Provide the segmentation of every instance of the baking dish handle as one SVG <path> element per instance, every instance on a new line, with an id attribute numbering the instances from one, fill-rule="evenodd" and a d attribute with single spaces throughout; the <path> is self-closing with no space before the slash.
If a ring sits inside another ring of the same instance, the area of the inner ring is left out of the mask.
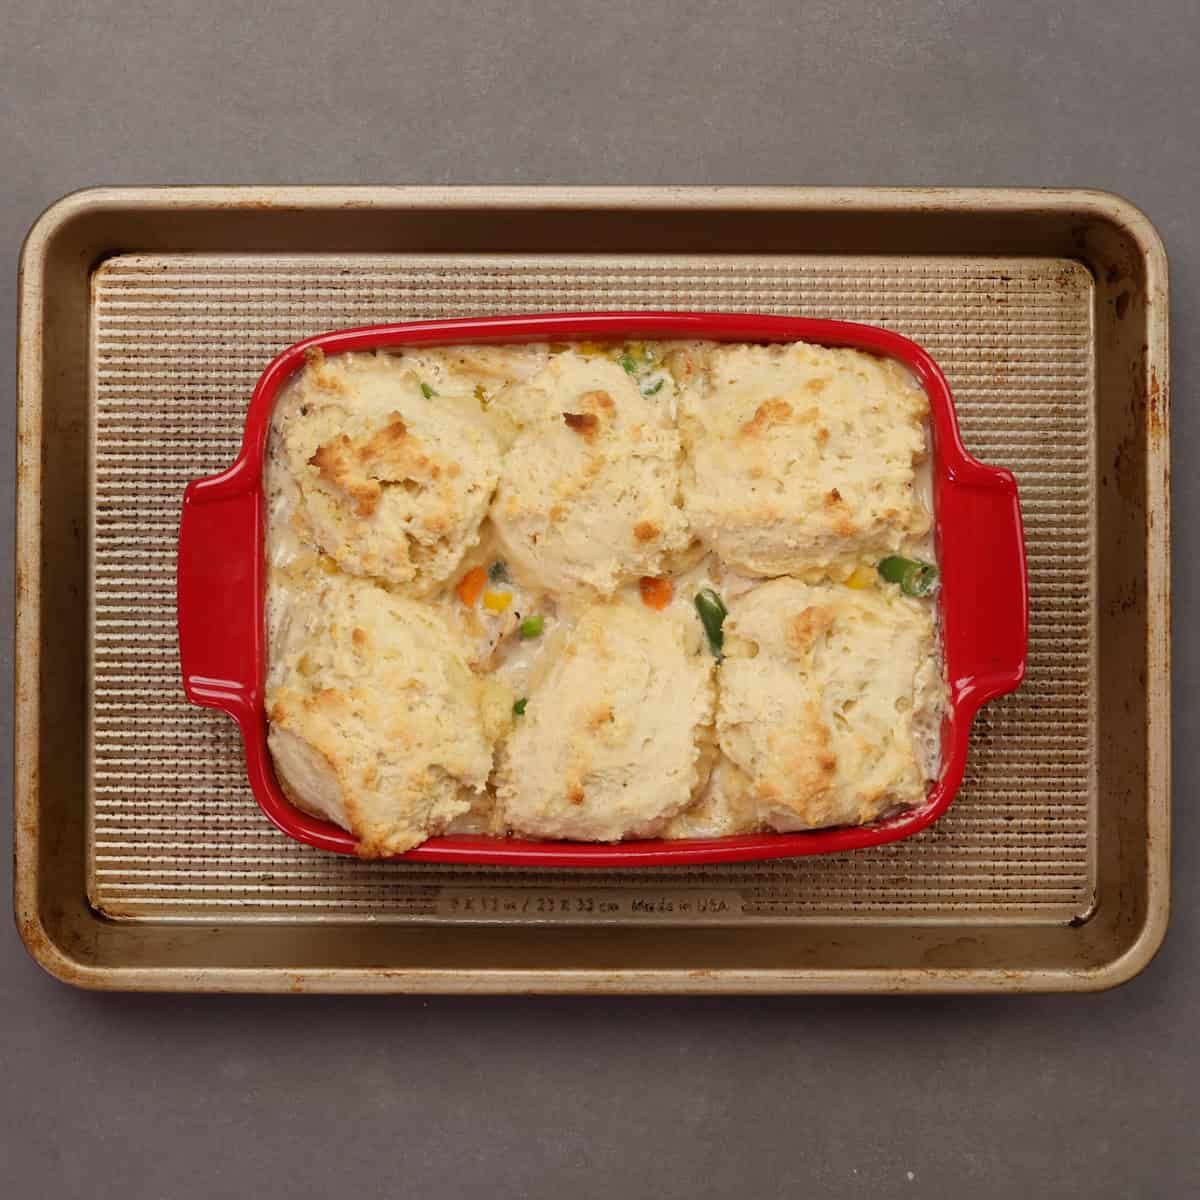
<path id="1" fill-rule="evenodd" d="M 941 523 L 941 558 L 946 570 L 945 657 L 951 676 L 949 683 L 960 704 L 971 713 L 988 700 L 1017 688 L 1025 674 L 1029 614 L 1026 560 L 1018 490 L 1013 473 L 968 460 L 953 473 L 951 519 Z"/>
<path id="2" fill-rule="evenodd" d="M 192 703 L 224 709 L 240 719 L 253 710 L 257 702 L 261 634 L 259 610 L 260 573 L 259 562 L 260 497 L 256 479 L 239 463 L 224 474 L 191 482 L 185 490 L 180 528 L 177 575 L 177 609 L 180 655 L 185 693 Z"/>

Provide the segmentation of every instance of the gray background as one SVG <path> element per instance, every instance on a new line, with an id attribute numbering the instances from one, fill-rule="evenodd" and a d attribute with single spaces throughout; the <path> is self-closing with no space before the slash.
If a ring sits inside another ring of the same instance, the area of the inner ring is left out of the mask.
<path id="1" fill-rule="evenodd" d="M 528 1196 L 1193 1196 L 1200 1193 L 1200 1058 L 1193 1033 L 1199 982 L 1197 817 L 1185 788 L 1197 764 L 1197 556 L 1176 552 L 1176 776 L 1185 787 L 1176 810 L 1174 916 L 1165 947 L 1143 976 L 1110 995 L 1016 999 L 916 998 L 758 1000 L 182 998 L 82 994 L 50 980 L 25 955 L 11 922 L 0 923 L 0 1184 L 4 1195 L 135 1197 Z M 22 235 L 45 204 L 79 186 L 104 183 L 452 182 L 1085 185 L 1120 191 L 1145 209 L 1165 236 L 1172 267 L 1175 463 L 1190 463 L 1200 430 L 1192 400 L 1200 265 L 1197 194 L 1200 189 L 1200 5 L 1189 2 L 1000 3 L 605 3 L 303 3 L 106 3 L 0 0 L 0 328 L 15 330 L 16 260 Z M 4 507 L 0 629 L 10 625 L 13 382 L 0 382 Z M 1175 471 L 1175 528 L 1184 547 L 1200 509 L 1200 477 Z"/>

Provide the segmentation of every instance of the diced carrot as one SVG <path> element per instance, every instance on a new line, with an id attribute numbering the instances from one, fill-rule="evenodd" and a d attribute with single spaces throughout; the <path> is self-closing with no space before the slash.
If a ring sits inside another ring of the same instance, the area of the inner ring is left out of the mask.
<path id="1" fill-rule="evenodd" d="M 474 607 L 487 581 L 487 572 L 482 566 L 476 566 L 464 574 L 457 585 L 456 592 L 461 602 L 467 607 Z"/>
<path id="2" fill-rule="evenodd" d="M 661 610 L 669 604 L 673 596 L 673 585 L 669 579 L 645 576 L 641 578 L 639 583 L 641 598 L 645 605 L 656 610 Z"/>

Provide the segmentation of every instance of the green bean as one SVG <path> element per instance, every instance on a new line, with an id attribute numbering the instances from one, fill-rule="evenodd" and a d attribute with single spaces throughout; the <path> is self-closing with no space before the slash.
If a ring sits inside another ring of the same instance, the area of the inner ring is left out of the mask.
<path id="1" fill-rule="evenodd" d="M 925 597 L 930 595 L 936 590 L 939 580 L 939 571 L 936 565 L 919 560 L 910 559 L 900 556 L 888 556 L 880 561 L 877 568 L 880 575 L 885 581 L 898 584 L 904 594 L 914 597 Z"/>
<path id="2" fill-rule="evenodd" d="M 712 653 L 719 659 L 723 657 L 723 623 L 727 613 L 726 605 L 712 588 L 703 588 L 694 596 L 694 604 L 706 634 Z"/>

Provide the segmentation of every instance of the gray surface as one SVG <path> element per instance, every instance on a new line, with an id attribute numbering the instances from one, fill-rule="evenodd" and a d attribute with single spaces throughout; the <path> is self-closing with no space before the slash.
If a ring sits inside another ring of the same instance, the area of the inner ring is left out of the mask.
<path id="1" fill-rule="evenodd" d="M 1199 1191 L 1200 1056 L 1192 1030 L 1199 981 L 1197 816 L 1187 791 L 1197 764 L 1197 557 L 1176 552 L 1176 773 L 1183 795 L 1176 812 L 1175 911 L 1165 949 L 1140 979 L 1112 994 L 1076 998 L 701 1001 L 168 998 L 83 995 L 51 981 L 26 958 L 10 922 L 0 924 L 0 1154 L 6 1195 L 164 1197 L 347 1195 L 360 1196 L 973 1196 L 1192 1196 Z M 654 5 L 652 17 L 624 0 L 572 15 L 563 4 L 302 5 L 0 3 L 0 161 L 6 186 L 0 210 L 0 327 L 13 330 L 18 241 L 42 207 L 63 192 L 91 183 L 281 182 L 910 183 L 1095 185 L 1127 194 L 1159 224 L 1173 265 L 1175 462 L 1189 463 L 1200 433 L 1193 403 L 1200 238 L 1194 223 L 1200 169 L 1197 5 L 1106 1 L 1018 16 L 1001 4 Z M 1176 471 L 1175 526 L 1183 546 L 1200 511 L 1200 478 Z M 0 395 L 0 436 L 12 442 L 12 375 Z M 10 627 L 11 553 L 5 544 L 0 624 Z M 11 450 L 4 463 L 5 538 L 11 538 Z"/>

